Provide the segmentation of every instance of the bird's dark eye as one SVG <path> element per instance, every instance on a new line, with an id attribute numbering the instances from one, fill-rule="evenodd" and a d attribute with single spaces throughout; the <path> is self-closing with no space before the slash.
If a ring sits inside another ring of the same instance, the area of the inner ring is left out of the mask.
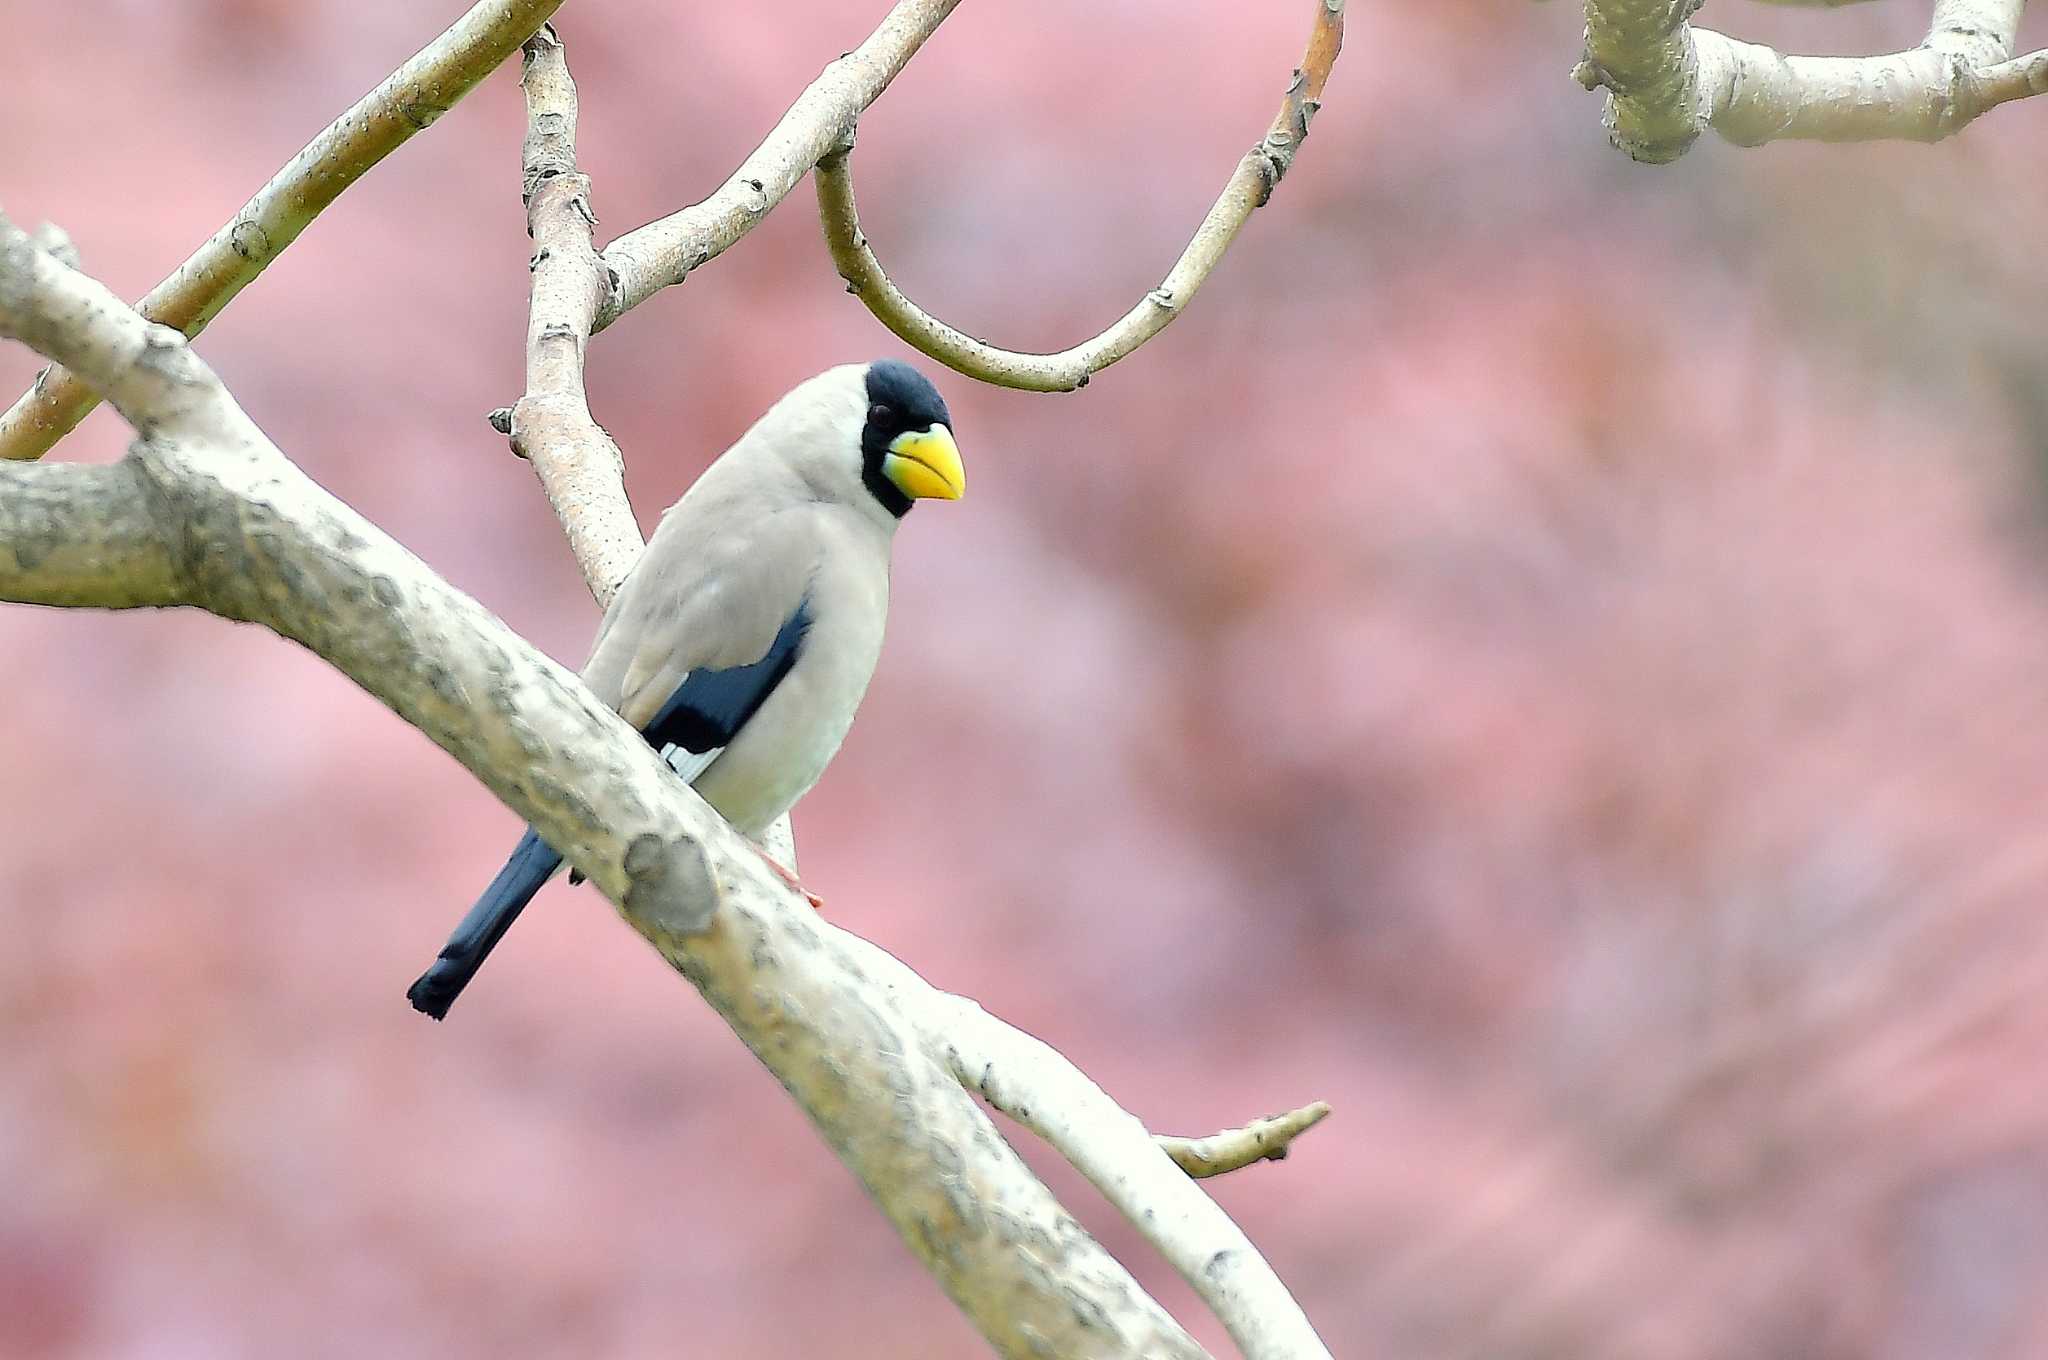
<path id="1" fill-rule="evenodd" d="M 889 405 L 882 403 L 872 404 L 869 411 L 869 421 L 876 423 L 885 423 L 894 414 L 892 409 Z"/>

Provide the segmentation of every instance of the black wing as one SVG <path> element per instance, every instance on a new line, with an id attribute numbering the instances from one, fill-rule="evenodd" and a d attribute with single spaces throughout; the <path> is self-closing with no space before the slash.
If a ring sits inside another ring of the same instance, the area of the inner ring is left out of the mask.
<path id="1" fill-rule="evenodd" d="M 756 662 L 720 669 L 701 668 L 689 673 L 641 733 L 651 746 L 665 755 L 671 747 L 699 756 L 723 749 L 758 709 L 795 664 L 813 619 L 806 596 L 773 638 L 765 655 Z M 571 885 L 582 882 L 581 873 L 571 870 Z M 693 778 L 687 768 L 679 772 Z"/>
<path id="2" fill-rule="evenodd" d="M 797 661 L 812 620 L 807 596 L 775 635 L 765 655 L 757 662 L 721 669 L 700 669 L 690 672 L 642 732 L 647 741 L 657 749 L 672 745 L 698 755 L 727 745 L 765 701 Z"/>

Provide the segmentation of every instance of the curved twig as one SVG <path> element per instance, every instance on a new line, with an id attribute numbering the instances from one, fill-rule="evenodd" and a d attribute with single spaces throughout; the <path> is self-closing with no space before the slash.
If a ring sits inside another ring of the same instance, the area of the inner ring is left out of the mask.
<path id="1" fill-rule="evenodd" d="M 1268 201 L 1305 140 L 1342 41 L 1344 0 L 1316 0 L 1316 17 L 1307 49 L 1279 112 L 1263 139 L 1244 158 L 1165 280 L 1113 325 L 1088 341 L 1056 353 L 1040 354 L 1007 350 L 966 335 L 918 307 L 887 275 L 859 227 L 850 168 L 851 135 L 817 163 L 815 176 L 822 226 L 835 263 L 850 289 L 886 327 L 918 351 L 960 373 L 996 385 L 1030 391 L 1071 391 L 1087 384 L 1092 374 L 1129 355 L 1175 319 L 1203 284 L 1254 211 Z"/>
<path id="2" fill-rule="evenodd" d="M 433 122 L 511 54 L 559 7 L 563 0 L 482 0 L 323 130 L 199 248 L 137 305 L 143 316 L 194 337 L 240 290 L 260 274 L 340 193 L 410 137 Z M 96 407 L 101 396 L 66 368 L 52 365 L 0 418 L 0 459 L 38 459 Z"/>

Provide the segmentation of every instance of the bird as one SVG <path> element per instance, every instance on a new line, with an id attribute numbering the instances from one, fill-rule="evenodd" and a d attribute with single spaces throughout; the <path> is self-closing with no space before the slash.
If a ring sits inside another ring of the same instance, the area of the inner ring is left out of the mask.
<path id="1" fill-rule="evenodd" d="M 663 759 L 800 891 L 795 875 L 760 848 L 760 837 L 821 777 L 854 719 L 879 657 L 886 613 L 891 549 L 897 527 L 918 499 L 958 500 L 965 492 L 965 476 L 947 405 L 932 382 L 908 363 L 887 359 L 834 367 L 794 387 L 728 448 L 666 512 L 603 617 L 581 678 L 594 695 L 631 723 Z M 415 1009 L 440 1021 L 532 897 L 562 867 L 563 857 L 531 828 L 406 996 Z"/>

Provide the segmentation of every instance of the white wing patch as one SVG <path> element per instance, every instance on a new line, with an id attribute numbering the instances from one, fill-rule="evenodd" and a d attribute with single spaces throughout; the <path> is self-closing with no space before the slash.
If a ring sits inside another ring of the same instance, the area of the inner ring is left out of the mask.
<path id="1" fill-rule="evenodd" d="M 661 758 L 688 784 L 694 784 L 695 779 L 724 751 L 724 747 L 714 747 L 702 753 L 693 753 L 678 745 L 671 743 L 663 746 L 660 751 Z"/>

